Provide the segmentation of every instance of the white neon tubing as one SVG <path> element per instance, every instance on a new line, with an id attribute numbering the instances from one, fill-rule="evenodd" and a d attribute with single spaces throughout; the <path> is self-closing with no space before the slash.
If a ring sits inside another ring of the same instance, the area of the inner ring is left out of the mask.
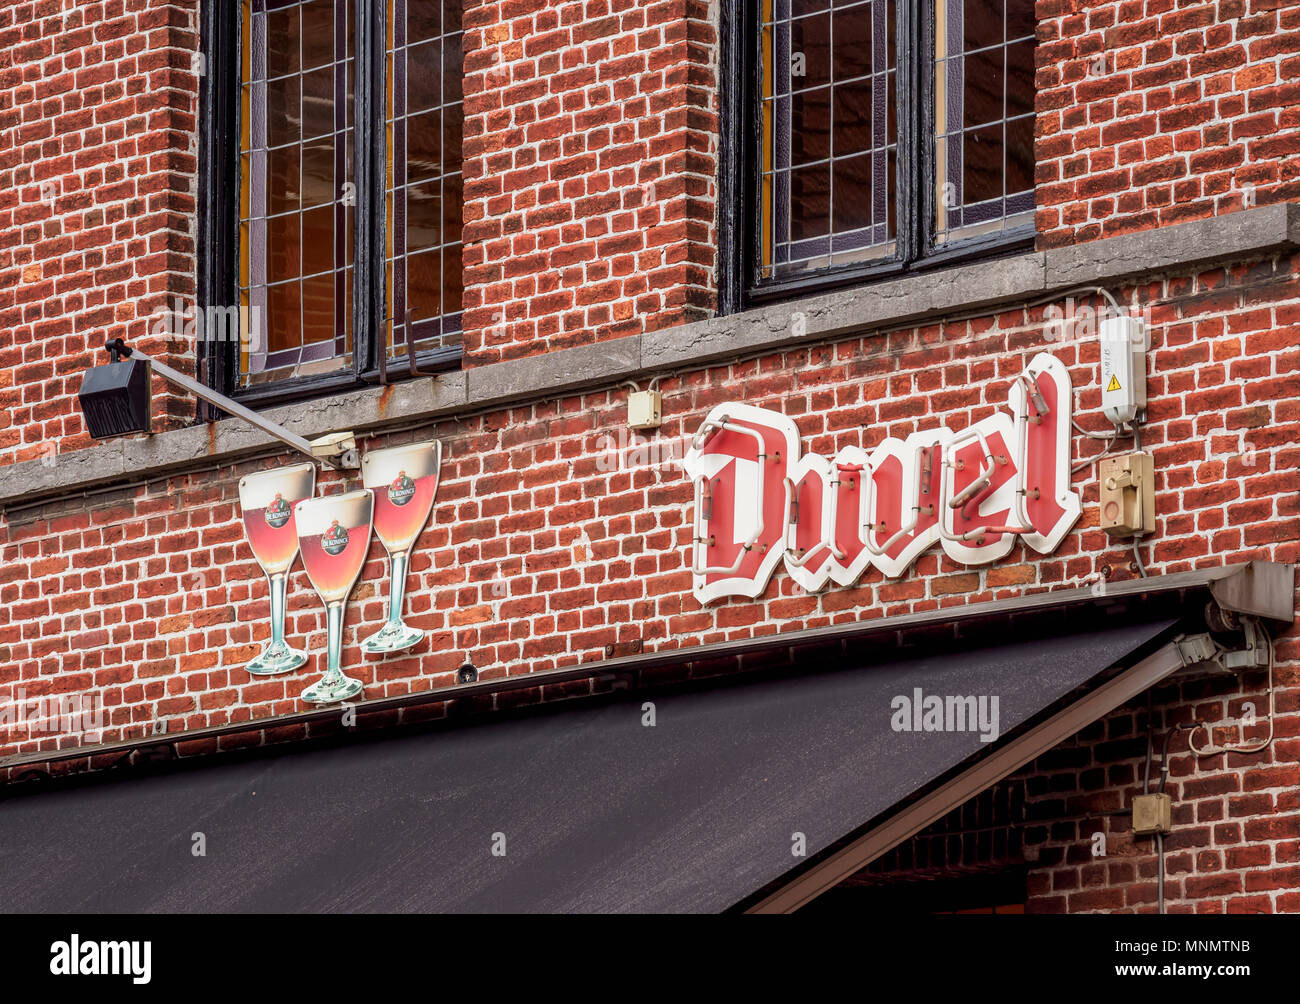
<path id="1" fill-rule="evenodd" d="M 938 527 L 941 538 L 952 542 L 963 543 L 987 535 L 1017 534 L 1032 532 L 1030 528 L 1019 526 L 981 526 L 958 535 L 949 529 L 949 515 L 972 498 L 975 493 L 972 489 L 986 487 L 992 478 L 994 461 L 983 433 L 973 428 L 956 435 L 946 446 L 949 458 L 943 462 L 944 471 L 941 476 L 941 501 Z M 948 499 L 955 469 L 953 443 L 969 438 L 973 435 L 978 438 L 984 450 L 987 467 L 984 476 L 965 489 L 955 498 Z"/>
<path id="2" fill-rule="evenodd" d="M 955 444 L 969 438 L 976 438 L 983 453 L 982 474 L 980 478 L 974 481 L 954 497 L 947 502 L 948 506 L 954 510 L 962 506 L 990 484 L 994 471 L 994 460 L 986 438 L 977 427 L 972 426 L 952 438 L 946 446 L 948 457 L 944 466 L 955 471 L 956 467 L 956 455 Z"/>
<path id="3" fill-rule="evenodd" d="M 1028 486 L 1024 483 L 1028 475 L 1028 428 L 1031 422 L 1029 407 L 1032 399 L 1040 420 L 1047 418 L 1050 414 L 1050 409 L 1038 386 L 1036 377 L 1032 376 L 1026 371 L 1022 371 L 1017 381 L 1025 385 L 1025 398 L 1023 419 L 1017 422 L 1018 428 L 1016 458 L 1021 486 L 1014 492 L 1013 515 L 1020 524 L 1032 529 L 1032 523 L 1027 511 Z"/>
<path id="4" fill-rule="evenodd" d="M 919 521 L 920 515 L 924 508 L 920 502 L 919 488 L 916 504 L 912 508 L 912 516 L 909 522 L 901 526 L 885 543 L 878 548 L 872 543 L 875 533 L 875 524 L 864 525 L 862 536 L 864 547 L 873 555 L 878 557 L 883 556 L 899 541 L 914 531 Z M 934 449 L 933 445 L 927 446 L 917 446 L 915 453 L 914 466 L 918 479 L 921 474 L 921 457 L 926 449 Z M 874 479 L 873 482 L 873 502 L 874 500 Z"/>
<path id="5" fill-rule="evenodd" d="M 737 425 L 728 426 L 729 418 L 724 415 L 715 423 L 707 420 L 692 440 L 692 448 L 698 450 L 703 442 L 707 442 L 713 432 L 725 429 L 752 437 L 758 442 L 758 520 L 756 530 L 749 540 L 743 544 L 733 565 L 729 567 L 699 567 L 701 544 L 707 544 L 707 538 L 702 536 L 702 489 L 706 477 L 702 476 L 695 481 L 695 499 L 693 528 L 694 538 L 692 561 L 692 573 L 698 576 L 717 574 L 727 576 L 736 574 L 748 553 L 760 540 L 765 529 L 764 514 L 764 501 L 766 444 L 761 434 L 751 429 Z"/>
<path id="6" fill-rule="evenodd" d="M 801 557 L 796 557 L 794 547 L 790 540 L 790 530 L 797 525 L 792 521 L 787 524 L 784 541 L 785 559 L 795 567 L 803 567 L 824 548 L 829 547 L 835 553 L 834 544 L 824 538 L 811 548 Z M 795 501 L 795 489 L 793 480 L 787 476 L 784 481 L 786 504 L 786 512 L 792 512 Z M 831 499 L 831 516 L 830 525 L 832 537 L 836 526 L 837 504 L 837 493 L 833 493 Z"/>

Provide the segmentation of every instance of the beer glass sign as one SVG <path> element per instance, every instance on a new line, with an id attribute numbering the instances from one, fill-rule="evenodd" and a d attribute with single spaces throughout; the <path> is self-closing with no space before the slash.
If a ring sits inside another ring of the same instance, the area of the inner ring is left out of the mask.
<path id="1" fill-rule="evenodd" d="M 425 632 L 405 624 L 401 617 L 410 551 L 429 516 L 439 483 L 441 444 L 433 441 L 369 452 L 362 459 L 362 484 L 374 493 L 374 528 L 389 554 L 391 583 L 387 621 L 381 629 L 362 642 L 363 651 L 374 654 L 401 651 L 411 648 L 424 638 Z"/>
<path id="2" fill-rule="evenodd" d="M 252 550 L 268 579 L 271 605 L 271 638 L 259 655 L 244 668 L 252 675 L 274 675 L 295 670 L 307 662 L 307 654 L 288 645 L 284 639 L 286 578 L 299 552 L 299 539 L 294 520 L 294 504 L 313 496 L 315 484 L 315 467 L 310 462 L 246 475 L 239 483 L 240 504 L 247 538 Z"/>
<path id="3" fill-rule="evenodd" d="M 375 496 L 370 490 L 363 490 L 301 501 L 293 509 L 304 566 L 311 582 L 326 606 L 328 643 L 327 668 L 322 678 L 302 693 L 303 701 L 322 704 L 345 700 L 360 693 L 363 688 L 360 682 L 343 674 L 340 668 L 344 606 L 365 561 L 369 547 Z"/>

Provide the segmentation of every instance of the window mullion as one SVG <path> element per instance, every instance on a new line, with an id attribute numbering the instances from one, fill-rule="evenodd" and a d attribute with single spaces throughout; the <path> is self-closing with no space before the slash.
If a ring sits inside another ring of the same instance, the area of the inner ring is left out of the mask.
<path id="1" fill-rule="evenodd" d="M 355 370 L 359 375 L 378 366 L 378 352 L 382 351 L 383 309 L 384 183 L 383 102 L 385 66 L 384 53 L 387 7 L 386 0 L 358 0 L 356 13 L 357 63 L 354 103 L 354 171 L 356 190 L 356 210 L 354 226 L 354 266 L 352 304 Z"/>
<path id="2" fill-rule="evenodd" d="M 902 72 L 909 100 L 898 102 L 902 105 L 900 131 L 906 133 L 905 145 L 907 162 L 899 186 L 904 205 L 899 213 L 905 218 L 899 229 L 904 246 L 899 257 L 904 263 L 911 264 L 924 256 L 928 247 L 930 209 L 936 183 L 932 143 L 927 142 L 933 122 L 933 110 L 924 70 L 932 16 L 931 4 L 899 4 L 905 39 L 902 51 L 906 64 Z M 900 96 L 905 87 L 900 83 Z"/>
<path id="3" fill-rule="evenodd" d="M 239 94 L 239 7 L 230 3 L 205 12 L 202 22 L 201 74 L 200 79 L 202 113 L 199 120 L 200 172 L 197 221 L 198 235 L 197 303 L 200 313 L 210 308 L 223 309 L 239 302 L 237 275 L 238 235 L 237 186 L 217 181 L 238 175 L 237 109 Z M 210 333 L 205 326 L 205 339 L 196 348 L 200 371 L 195 375 L 223 394 L 233 393 L 238 381 L 239 343 L 225 332 Z M 218 413 L 211 406 L 200 403 L 199 418 L 215 418 Z"/>

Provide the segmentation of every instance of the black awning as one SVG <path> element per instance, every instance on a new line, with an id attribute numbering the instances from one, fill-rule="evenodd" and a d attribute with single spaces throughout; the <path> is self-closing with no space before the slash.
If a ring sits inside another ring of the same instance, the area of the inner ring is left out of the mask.
<path id="1" fill-rule="evenodd" d="M 1109 669 L 1157 646 L 1173 623 L 1164 620 L 832 670 L 804 666 L 799 673 L 702 689 L 628 693 L 595 704 L 582 701 L 502 720 L 203 765 L 19 795 L 0 803 L 0 911 L 716 911 L 734 906 L 1026 730 L 1049 712 L 1080 699 Z M 998 697 L 999 740 L 984 743 L 978 731 L 894 731 L 895 697 L 913 699 L 918 688 L 923 696 Z M 794 833 L 804 834 L 808 859 L 792 855 Z M 644 701 L 654 701 L 655 727 L 642 725 Z M 206 856 L 193 856 L 195 834 L 202 834 Z"/>

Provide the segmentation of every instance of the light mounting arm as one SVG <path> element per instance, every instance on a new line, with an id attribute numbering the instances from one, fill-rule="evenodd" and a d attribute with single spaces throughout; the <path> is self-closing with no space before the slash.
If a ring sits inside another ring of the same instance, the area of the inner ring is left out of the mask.
<path id="1" fill-rule="evenodd" d="M 351 433 L 336 433 L 311 441 L 290 431 L 201 383 L 129 346 L 119 337 L 105 343 L 113 365 L 123 357 L 141 360 L 154 373 L 189 392 L 199 399 L 241 419 L 253 427 L 295 450 L 334 469 L 359 469 L 355 439 Z M 97 438 L 133 431 L 148 431 L 134 428 L 104 429 L 91 428 L 91 434 Z M 86 383 L 83 383 L 82 405 L 84 411 Z M 143 393 L 148 394 L 148 383 L 146 379 Z"/>

